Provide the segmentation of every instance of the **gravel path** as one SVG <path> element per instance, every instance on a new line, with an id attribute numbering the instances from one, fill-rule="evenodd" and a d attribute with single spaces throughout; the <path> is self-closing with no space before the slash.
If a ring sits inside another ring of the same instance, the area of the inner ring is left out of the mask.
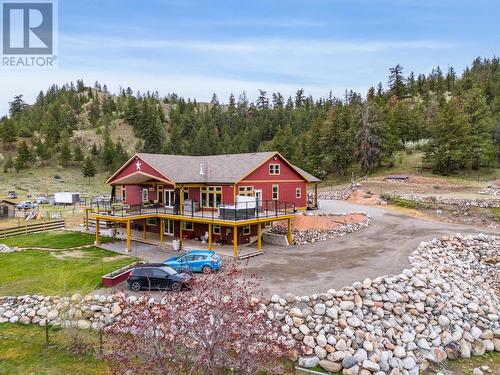
<path id="1" fill-rule="evenodd" d="M 323 212 L 340 212 L 366 211 L 374 220 L 369 227 L 343 237 L 313 244 L 285 247 L 281 247 L 265 244 L 263 256 L 251 258 L 246 266 L 247 272 L 256 274 L 262 279 L 259 291 L 267 295 L 277 293 L 282 295 L 288 292 L 298 295 L 308 295 L 333 288 L 338 289 L 369 277 L 373 278 L 381 275 L 398 273 L 408 266 L 408 255 L 423 241 L 427 241 L 433 238 L 456 233 L 476 233 L 499 234 L 497 230 L 418 219 L 397 213 L 385 208 L 374 206 L 362 206 L 343 201 L 324 201 L 320 202 Z"/>

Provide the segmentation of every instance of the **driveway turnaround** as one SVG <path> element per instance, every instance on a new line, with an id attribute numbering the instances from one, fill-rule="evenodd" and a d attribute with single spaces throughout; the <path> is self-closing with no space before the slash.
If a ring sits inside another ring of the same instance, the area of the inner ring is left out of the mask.
<path id="1" fill-rule="evenodd" d="M 276 293 L 283 296 L 288 292 L 298 295 L 308 295 L 318 292 L 325 292 L 330 289 L 337 289 L 368 278 L 398 273 L 409 265 L 408 256 L 422 241 L 428 241 L 434 238 L 459 232 L 463 234 L 473 233 L 498 234 L 498 230 L 468 226 L 414 218 L 377 206 L 363 206 L 336 200 L 323 200 L 319 202 L 322 209 L 315 212 L 334 213 L 365 211 L 374 219 L 369 227 L 342 237 L 312 244 L 282 247 L 265 244 L 263 256 L 251 258 L 244 265 L 248 274 L 255 274 L 261 278 L 260 293 L 269 296 Z"/>

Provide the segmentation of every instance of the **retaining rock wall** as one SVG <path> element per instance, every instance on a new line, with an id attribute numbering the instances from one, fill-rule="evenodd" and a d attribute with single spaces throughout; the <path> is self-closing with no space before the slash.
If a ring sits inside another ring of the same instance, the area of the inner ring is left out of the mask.
<path id="1" fill-rule="evenodd" d="M 299 365 L 305 367 L 320 366 L 327 371 L 341 371 L 345 374 L 368 375 L 372 373 L 417 374 L 432 362 L 441 363 L 447 359 L 468 358 L 472 354 L 481 355 L 489 351 L 500 351 L 500 324 L 499 319 L 500 299 L 500 238 L 481 235 L 465 236 L 457 235 L 422 243 L 410 256 L 411 269 L 406 269 L 400 275 L 379 277 L 373 280 L 367 279 L 340 290 L 330 290 L 325 293 L 300 297 L 288 293 L 284 298 L 274 294 L 270 300 L 262 299 L 262 307 L 267 313 L 269 318 L 281 321 L 283 331 L 300 344 L 301 350 Z"/>

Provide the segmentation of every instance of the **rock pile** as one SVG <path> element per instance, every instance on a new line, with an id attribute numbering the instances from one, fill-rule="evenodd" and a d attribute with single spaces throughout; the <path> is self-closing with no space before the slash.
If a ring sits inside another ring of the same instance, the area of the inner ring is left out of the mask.
<path id="1" fill-rule="evenodd" d="M 343 371 L 345 375 L 393 374 L 417 374 L 431 363 L 440 363 L 446 360 L 460 357 L 467 358 L 474 354 L 481 355 L 489 351 L 500 351 L 500 324 L 499 320 L 500 300 L 500 263 L 491 261 L 500 257 L 500 238 L 483 235 L 465 236 L 458 234 L 452 237 L 445 237 L 422 243 L 410 256 L 411 269 L 404 270 L 401 274 L 367 279 L 340 290 L 330 290 L 325 293 L 299 297 L 288 293 L 284 298 L 274 294 L 269 300 L 262 299 L 262 307 L 271 318 L 282 322 L 282 331 L 300 343 L 299 365 L 305 367 L 319 366 L 328 371 Z"/>
<path id="2" fill-rule="evenodd" d="M 364 219 L 358 222 L 341 225 L 333 228 L 319 228 L 299 230 L 292 228 L 293 242 L 292 244 L 297 245 L 319 242 L 338 237 L 341 237 L 349 233 L 357 231 L 366 227 L 371 223 L 371 219 L 366 213 L 360 212 L 352 212 L 351 214 L 359 214 L 364 216 Z M 287 235 L 287 228 L 280 226 L 276 226 L 272 228 L 271 232 L 283 235 Z M 342 214 L 317 214 L 317 216 L 334 216 L 349 215 L 344 213 Z"/>
<path id="3" fill-rule="evenodd" d="M 359 187 L 359 185 L 353 185 L 355 186 L 350 186 L 349 188 L 342 190 L 334 190 L 319 192 L 318 195 L 318 199 L 333 200 L 347 200 L 352 193 L 356 191 Z"/>
<path id="4" fill-rule="evenodd" d="M 462 207 L 469 207 L 492 208 L 496 208 L 500 207 L 500 199 L 489 198 L 483 199 L 475 199 L 457 198 L 438 196 L 430 196 L 414 194 L 390 194 L 390 196 L 397 198 L 419 202 L 434 203 L 452 205 L 456 205 Z"/>
<path id="5" fill-rule="evenodd" d="M 82 329 L 98 329 L 103 325 L 110 324 L 122 311 L 118 303 L 114 302 L 111 296 L 88 295 L 83 297 L 79 294 L 75 294 L 70 297 L 48 296 L 45 297 L 36 295 L 15 297 L 15 296 L 0 297 L 0 323 L 6 323 L 37 324 L 41 326 L 50 325 L 56 326 L 75 327 Z"/>

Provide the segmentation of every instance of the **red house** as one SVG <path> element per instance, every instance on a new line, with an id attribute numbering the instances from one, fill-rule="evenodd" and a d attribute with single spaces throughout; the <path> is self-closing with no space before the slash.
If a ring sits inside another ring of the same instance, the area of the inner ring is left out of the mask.
<path id="1" fill-rule="evenodd" d="M 179 239 L 204 238 L 211 249 L 213 241 L 233 245 L 235 257 L 238 252 L 238 245 L 256 239 L 260 251 L 262 230 L 273 221 L 290 220 L 297 211 L 316 207 L 318 179 L 289 162 L 277 152 L 260 152 L 255 153 L 206 156 L 188 156 L 138 153 L 131 158 L 106 181 L 112 186 L 112 203 L 92 202 L 87 212 L 95 216 L 97 228 L 100 220 L 111 221 L 127 227 L 127 248 L 130 249 L 131 229 L 141 230 L 146 238 L 148 232 L 158 233 L 161 242 L 165 235 Z M 96 243 L 100 232 L 96 229 Z M 308 187 L 312 187 L 313 192 L 308 194 Z"/>

